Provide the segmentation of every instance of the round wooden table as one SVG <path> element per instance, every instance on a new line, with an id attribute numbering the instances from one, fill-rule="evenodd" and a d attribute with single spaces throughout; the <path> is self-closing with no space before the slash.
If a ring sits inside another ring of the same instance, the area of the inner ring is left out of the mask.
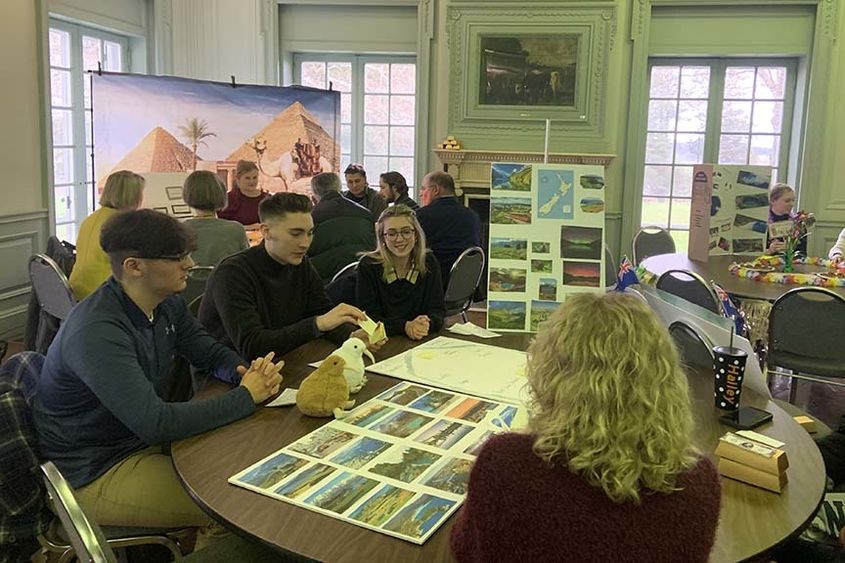
<path id="1" fill-rule="evenodd" d="M 729 293 L 740 297 L 773 301 L 791 289 L 808 286 L 796 284 L 781 284 L 758 282 L 731 274 L 729 267 L 734 262 L 747 262 L 753 260 L 754 256 L 728 255 L 721 255 L 711 256 L 707 262 L 701 262 L 688 258 L 687 254 L 678 253 L 651 256 L 642 262 L 643 269 L 655 276 L 659 276 L 667 270 L 678 269 L 692 271 L 700 275 L 707 281 L 714 281 Z M 844 297 L 845 297 L 845 288 L 826 288 Z M 795 271 L 802 271 L 803 266 L 798 265 Z"/>
<path id="2" fill-rule="evenodd" d="M 250 418 L 174 444 L 172 450 L 173 463 L 184 485 L 195 500 L 218 520 L 283 552 L 322 561 L 345 562 L 370 561 L 431 563 L 451 560 L 448 543 L 453 518 L 447 522 L 421 546 L 356 526 L 228 484 L 227 479 L 247 466 L 304 436 L 329 420 L 304 417 L 295 407 L 261 408 Z M 773 420 L 756 430 L 786 443 L 790 466 L 788 470 L 789 482 L 782 494 L 776 494 L 728 479 L 722 479 L 722 504 L 720 522 L 711 561 L 739 561 L 760 555 L 799 531 L 811 520 L 821 501 L 825 484 L 824 466 L 819 451 L 812 439 L 793 419 L 770 400 L 746 389 L 742 402 L 773 412 Z M 713 380 L 709 370 L 688 375 L 696 419 L 696 443 L 699 448 L 711 456 L 719 437 L 729 429 L 718 422 L 719 412 L 713 405 Z M 284 385 L 294 387 L 312 370 L 307 364 L 325 357 L 335 346 L 318 339 L 286 355 Z M 368 373 L 369 382 L 356 398 L 360 404 L 397 383 L 396 379 Z M 509 334 L 491 341 L 468 337 L 464 339 L 520 350 L 526 349 L 532 334 Z M 395 337 L 376 356 L 378 361 L 417 345 L 401 337 Z M 228 387 L 217 381 L 205 390 L 206 395 L 222 392 Z"/>

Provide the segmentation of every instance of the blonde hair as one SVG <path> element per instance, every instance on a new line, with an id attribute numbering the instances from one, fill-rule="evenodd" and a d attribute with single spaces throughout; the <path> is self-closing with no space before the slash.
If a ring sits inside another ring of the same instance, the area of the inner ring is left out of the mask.
<path id="1" fill-rule="evenodd" d="M 415 243 L 410 256 L 415 267 L 421 276 L 427 275 L 426 256 L 427 251 L 425 234 L 413 210 L 404 204 L 398 204 L 387 208 L 380 215 L 375 225 L 377 246 L 375 251 L 360 254 L 364 257 L 368 257 L 380 264 L 393 263 L 393 256 L 384 241 L 384 224 L 387 219 L 395 217 L 404 217 L 409 221 L 415 232 Z M 387 282 L 386 272 L 383 276 Z"/>
<path id="2" fill-rule="evenodd" d="M 145 179 L 140 175 L 128 170 L 120 170 L 109 175 L 102 193 L 99 200 L 99 205 L 120 210 L 133 210 L 138 208 L 142 202 Z"/>
<path id="3" fill-rule="evenodd" d="M 794 192 L 794 189 L 789 185 L 785 183 L 776 183 L 771 187 L 769 195 L 769 199 L 770 203 L 780 199 L 782 197 L 788 192 Z"/>
<path id="4" fill-rule="evenodd" d="M 691 441 L 693 422 L 686 378 L 680 366 L 678 354 L 666 329 L 660 324 L 646 304 L 632 296 L 613 292 L 605 295 L 577 294 L 567 299 L 542 326 L 539 334 L 530 346 L 527 373 L 530 397 L 530 428 L 535 433 L 534 452 L 548 463 L 566 463 L 569 469 L 603 491 L 613 501 L 639 503 L 642 489 L 668 493 L 676 490 L 676 476 L 696 463 L 696 453 Z"/>

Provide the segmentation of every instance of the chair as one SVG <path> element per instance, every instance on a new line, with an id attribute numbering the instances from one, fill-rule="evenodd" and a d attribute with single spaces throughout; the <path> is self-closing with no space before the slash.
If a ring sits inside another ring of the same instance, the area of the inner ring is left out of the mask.
<path id="1" fill-rule="evenodd" d="M 706 335 L 702 335 L 694 328 L 681 321 L 676 321 L 670 325 L 668 330 L 675 343 L 682 361 L 687 366 L 698 368 L 712 368 L 714 358 L 712 350 L 713 347 Z"/>
<path id="2" fill-rule="evenodd" d="M 657 280 L 656 287 L 710 311 L 722 315 L 721 304 L 712 286 L 697 274 L 686 270 L 675 269 L 665 271 Z"/>
<path id="3" fill-rule="evenodd" d="M 348 264 L 342 268 L 334 275 L 329 283 L 333 283 L 343 278 L 357 273 L 358 266 L 359 262 L 355 261 Z"/>
<path id="4" fill-rule="evenodd" d="M 199 296 L 203 295 L 208 280 L 214 268 L 210 266 L 194 266 L 188 270 L 185 290 L 183 290 L 182 295 L 186 303 L 190 304 Z"/>
<path id="5" fill-rule="evenodd" d="M 797 390 L 797 380 L 804 379 L 832 385 L 845 386 L 845 383 L 820 378 L 845 378 L 845 364 L 841 358 L 842 338 L 845 333 L 845 299 L 833 292 L 820 287 L 800 287 L 786 292 L 773 303 L 769 318 L 769 344 L 767 360 L 769 373 L 792 378 L 789 397 L 790 404 L 795 401 Z M 793 371 L 789 374 L 776 368 L 782 368 Z"/>
<path id="6" fill-rule="evenodd" d="M 605 289 L 611 289 L 615 287 L 617 283 L 619 264 L 614 258 L 609 246 L 605 242 L 604 247 L 605 277 Z"/>
<path id="7" fill-rule="evenodd" d="M 663 254 L 667 254 L 676 252 L 675 243 L 668 231 L 662 228 L 654 226 L 647 226 L 641 228 L 635 235 L 632 242 L 633 258 L 635 267 L 648 257 Z"/>
<path id="8" fill-rule="evenodd" d="M 449 282 L 444 294 L 444 298 L 446 310 L 446 318 L 460 313 L 463 322 L 467 322 L 466 313 L 472 304 L 472 298 L 479 284 L 484 269 L 485 259 L 484 253 L 480 247 L 470 247 L 461 253 L 454 263 L 450 271 Z"/>
<path id="9" fill-rule="evenodd" d="M 342 268 L 333 276 L 331 280 L 326 286 L 326 293 L 334 305 L 344 303 L 356 305 L 356 293 L 358 261 L 355 261 L 348 264 Z"/>
<path id="10" fill-rule="evenodd" d="M 30 258 L 28 267 L 30 278 L 35 295 L 42 310 L 52 316 L 62 321 L 66 318 L 72 307 L 77 303 L 70 286 L 67 277 L 54 260 L 44 254 L 36 254 Z"/>

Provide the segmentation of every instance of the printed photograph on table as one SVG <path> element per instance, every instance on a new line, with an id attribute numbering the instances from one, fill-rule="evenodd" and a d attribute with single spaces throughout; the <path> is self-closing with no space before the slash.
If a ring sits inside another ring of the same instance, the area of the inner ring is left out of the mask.
<path id="1" fill-rule="evenodd" d="M 510 238 L 500 237 L 492 237 L 490 241 L 490 259 L 497 259 L 523 260 L 527 259 L 527 239 Z"/>
<path id="2" fill-rule="evenodd" d="M 426 494 L 421 494 L 418 498 L 407 505 L 394 517 L 385 524 L 383 529 L 416 539 L 423 539 L 439 525 L 451 512 L 456 505 L 455 501 Z"/>
<path id="3" fill-rule="evenodd" d="M 491 167 L 491 189 L 495 191 L 516 191 L 527 192 L 531 191 L 532 165 L 505 163 L 494 163 Z"/>
<path id="4" fill-rule="evenodd" d="M 424 411 L 431 413 L 435 413 L 439 411 L 456 399 L 455 395 L 451 393 L 436 390 L 432 390 L 407 406 L 411 408 Z"/>
<path id="5" fill-rule="evenodd" d="M 530 331 L 537 331 L 541 323 L 546 321 L 561 304 L 557 302 L 549 301 L 531 300 L 530 323 Z"/>
<path id="6" fill-rule="evenodd" d="M 348 509 L 366 494 L 379 485 L 378 481 L 358 475 L 346 472 L 341 472 L 335 477 L 305 499 L 305 503 L 340 514 Z"/>
<path id="7" fill-rule="evenodd" d="M 532 241 L 532 252 L 538 254 L 546 254 L 550 253 L 550 242 L 542 241 Z"/>
<path id="8" fill-rule="evenodd" d="M 538 299 L 544 301 L 556 301 L 558 281 L 553 278 L 541 278 L 539 284 L 539 288 Z"/>
<path id="9" fill-rule="evenodd" d="M 526 302 L 504 301 L 488 301 L 488 328 L 492 330 L 516 330 L 520 331 L 525 330 L 526 312 Z"/>
<path id="10" fill-rule="evenodd" d="M 272 456 L 269 460 L 263 461 L 258 465 L 237 478 L 239 482 L 264 489 L 272 487 L 309 463 L 307 460 L 282 452 Z"/>
<path id="11" fill-rule="evenodd" d="M 574 172 L 570 170 L 540 169 L 537 172 L 538 183 L 537 194 L 537 202 L 538 218 L 543 219 L 570 220 L 574 219 L 574 192 L 573 188 L 574 178 Z"/>
<path id="12" fill-rule="evenodd" d="M 525 269 L 507 268 L 499 268 L 491 267 L 489 273 L 490 279 L 488 287 L 490 291 L 497 292 L 524 292 L 526 289 L 526 280 L 527 273 Z"/>
<path id="13" fill-rule="evenodd" d="M 537 260 L 531 259 L 531 273 L 551 273 L 553 270 L 553 261 L 549 260 Z"/>
<path id="14" fill-rule="evenodd" d="M 372 466 L 367 471 L 407 483 L 413 481 L 433 464 L 439 460 L 441 456 L 432 452 L 412 447 L 398 446 L 385 454 Z"/>
<path id="15" fill-rule="evenodd" d="M 567 286 L 588 287 L 592 287 L 596 288 L 601 287 L 600 263 L 563 261 L 563 270 L 562 283 Z"/>
<path id="16" fill-rule="evenodd" d="M 505 428 L 511 428 L 515 417 L 517 412 L 517 407 L 513 406 L 507 406 L 493 420 L 493 424 Z"/>
<path id="17" fill-rule="evenodd" d="M 383 404 L 376 403 L 372 404 L 366 404 L 353 411 L 343 419 L 343 423 L 351 424 L 363 428 L 368 426 L 388 414 L 395 412 L 395 409 Z"/>
<path id="18" fill-rule="evenodd" d="M 311 456 L 317 458 L 321 458 L 325 457 L 346 444 L 350 441 L 358 437 L 357 435 L 334 428 L 330 427 L 324 427 L 313 433 L 306 436 L 288 447 L 289 450 Z"/>
<path id="19" fill-rule="evenodd" d="M 530 198 L 506 197 L 496 197 L 490 199 L 490 224 L 531 224 L 532 220 L 532 207 Z"/>
<path id="20" fill-rule="evenodd" d="M 393 403 L 400 405 L 406 405 L 411 402 L 420 397 L 429 391 L 429 389 L 415 385 L 409 384 L 403 384 L 399 386 L 389 389 L 381 395 L 376 398 L 380 400 Z"/>
<path id="21" fill-rule="evenodd" d="M 595 227 L 567 226 L 560 227 L 560 257 L 564 259 L 595 260 L 600 260 L 602 257 L 602 245 L 603 229 Z"/>
<path id="22" fill-rule="evenodd" d="M 453 408 L 446 412 L 445 416 L 453 418 L 460 419 L 477 424 L 482 421 L 487 414 L 491 412 L 499 406 L 498 404 L 474 398 L 467 398 L 460 402 Z"/>
<path id="23" fill-rule="evenodd" d="M 398 438 L 403 438 L 408 437 L 433 420 L 433 418 L 408 411 L 399 411 L 394 414 L 371 426 L 370 430 L 392 436 Z"/>
<path id="24" fill-rule="evenodd" d="M 285 497 L 295 499 L 325 479 L 330 475 L 335 472 L 335 468 L 321 463 L 314 463 L 276 488 L 274 492 Z"/>
<path id="25" fill-rule="evenodd" d="M 474 461 L 461 458 L 449 458 L 437 468 L 433 469 L 430 475 L 423 477 L 422 484 L 446 492 L 459 495 L 465 495 L 467 491 L 467 485 L 472 467 Z"/>
<path id="26" fill-rule="evenodd" d="M 360 440 L 352 444 L 330 459 L 331 462 L 353 469 L 358 469 L 362 467 L 390 448 L 393 444 L 388 442 L 369 437 L 364 437 Z"/>
<path id="27" fill-rule="evenodd" d="M 467 455 L 477 456 L 481 448 L 488 439 L 496 433 L 491 430 L 487 430 L 482 432 L 478 438 L 470 445 L 466 449 L 465 447 L 464 453 L 469 454 Z"/>
<path id="28" fill-rule="evenodd" d="M 350 518 L 372 526 L 379 527 L 383 524 L 391 517 L 415 495 L 414 492 L 390 485 L 385 485 L 350 514 Z"/>
<path id="29" fill-rule="evenodd" d="M 458 422 L 446 420 L 440 420 L 416 437 L 415 441 L 431 446 L 443 449 L 448 449 L 453 446 L 474 429 L 472 426 Z"/>

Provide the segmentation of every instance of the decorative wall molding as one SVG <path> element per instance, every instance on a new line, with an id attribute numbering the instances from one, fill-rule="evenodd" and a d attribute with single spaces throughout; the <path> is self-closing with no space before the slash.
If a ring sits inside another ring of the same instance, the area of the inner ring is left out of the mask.
<path id="1" fill-rule="evenodd" d="M 0 270 L 0 339 L 18 338 L 24 331 L 25 315 L 30 293 L 30 282 L 26 265 L 31 255 L 44 251 L 49 233 L 48 214 L 45 210 L 22 213 L 0 217 L 0 263 L 16 265 Z"/>

